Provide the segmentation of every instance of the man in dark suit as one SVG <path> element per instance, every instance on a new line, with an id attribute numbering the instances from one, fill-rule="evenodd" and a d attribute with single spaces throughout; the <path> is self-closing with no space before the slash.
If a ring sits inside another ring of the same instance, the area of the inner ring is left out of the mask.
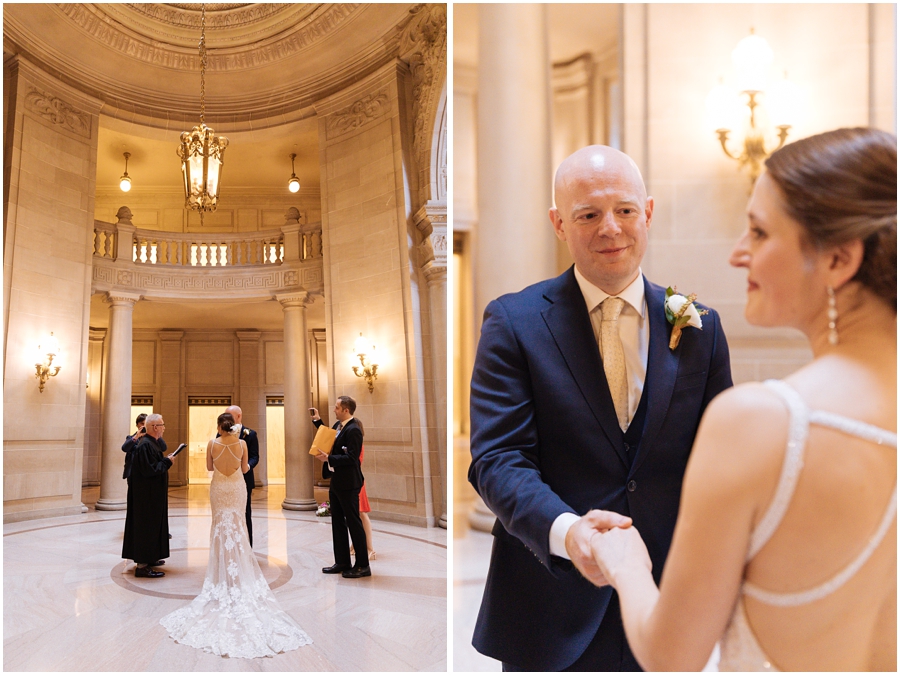
<path id="1" fill-rule="evenodd" d="M 363 435 L 358 423 L 353 416 L 356 408 L 356 401 L 348 396 L 339 396 L 333 412 L 338 421 L 332 427 L 338 431 L 330 456 L 320 452 L 316 456 L 323 464 L 323 479 L 331 478 L 329 496 L 332 524 L 334 564 L 321 570 L 327 574 L 341 573 L 344 578 L 358 578 L 371 576 L 366 537 L 359 510 L 359 494 L 364 481 L 360 463 Z M 347 533 L 348 529 L 356 554 L 356 564 L 351 566 L 351 557 Z M 316 409 L 311 408 L 312 420 L 316 427 L 324 425 Z"/>
<path id="2" fill-rule="evenodd" d="M 245 441 L 248 449 L 248 458 L 249 470 L 243 475 L 247 489 L 246 522 L 251 548 L 253 543 L 251 512 L 251 498 L 255 482 L 253 469 L 259 463 L 259 446 L 257 432 L 242 425 L 242 411 L 240 407 L 232 405 L 226 408 L 226 412 L 230 413 L 235 421 L 239 438 Z"/>
<path id="3" fill-rule="evenodd" d="M 126 453 L 124 467 L 123 478 L 127 480 L 130 486 L 130 480 L 132 464 L 132 453 L 142 436 L 146 433 L 145 426 L 145 421 L 147 417 L 147 413 L 140 413 L 135 420 L 137 430 L 134 434 L 126 437 L 125 441 L 121 447 L 121 450 Z"/>
<path id="4" fill-rule="evenodd" d="M 686 327 L 676 348 L 668 346 L 672 329 L 665 314 L 665 289 L 644 279 L 641 268 L 654 208 L 635 163 L 622 153 L 606 146 L 591 146 L 574 153 L 559 166 L 550 218 L 558 238 L 566 242 L 576 264 L 562 275 L 492 301 L 486 309 L 471 385 L 471 482 L 496 517 L 492 558 L 473 641 L 477 650 L 503 662 L 504 670 L 640 671 L 624 636 L 617 596 L 611 587 L 597 588 L 584 577 L 603 582 L 588 545 L 594 531 L 633 524 L 639 528 L 649 550 L 657 583 L 669 548 L 677 514 L 683 475 L 699 421 L 709 400 L 732 384 L 727 346 L 718 315 L 710 310 L 700 328 Z"/>

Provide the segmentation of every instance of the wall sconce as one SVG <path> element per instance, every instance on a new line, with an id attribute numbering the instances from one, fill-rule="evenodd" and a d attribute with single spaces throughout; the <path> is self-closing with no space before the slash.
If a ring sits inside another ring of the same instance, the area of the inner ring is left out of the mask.
<path id="1" fill-rule="evenodd" d="M 292 174 L 288 186 L 290 193 L 297 193 L 300 188 L 300 180 L 296 177 L 294 167 L 294 161 L 297 153 L 293 153 L 290 155 L 292 163 Z"/>
<path id="2" fill-rule="evenodd" d="M 352 370 L 356 376 L 365 378 L 370 393 L 374 391 L 374 381 L 377 377 L 378 362 L 375 352 L 375 346 L 372 344 L 360 333 L 360 337 L 355 341 L 354 354 L 359 358 L 360 366 L 353 365 Z"/>
<path id="3" fill-rule="evenodd" d="M 800 97 L 798 88 L 786 79 L 770 82 L 767 74 L 775 55 L 765 39 L 756 35 L 751 27 L 750 35 L 741 40 L 732 53 L 736 86 L 720 84 L 709 93 L 706 100 L 707 119 L 717 134 L 723 150 L 727 156 L 740 162 L 741 168 L 747 167 L 752 183 L 760 175 L 766 158 L 783 146 L 799 112 Z M 742 128 L 744 135 L 741 152 L 733 152 L 728 148 L 729 134 Z M 777 145 L 766 149 L 767 138 L 773 130 L 777 131 Z"/>
<path id="4" fill-rule="evenodd" d="M 51 332 L 49 336 L 42 341 L 38 346 L 38 361 L 35 365 L 36 369 L 36 376 L 39 380 L 39 390 L 42 394 L 45 384 L 49 378 L 57 375 L 62 368 L 59 364 L 52 366 L 54 358 L 58 357 L 60 350 L 58 341 Z"/>
<path id="5" fill-rule="evenodd" d="M 124 152 L 123 154 L 125 158 L 125 170 L 124 174 L 120 177 L 120 189 L 124 192 L 130 191 L 131 187 L 131 180 L 127 172 L 127 168 L 128 160 L 131 156 L 129 152 Z"/>

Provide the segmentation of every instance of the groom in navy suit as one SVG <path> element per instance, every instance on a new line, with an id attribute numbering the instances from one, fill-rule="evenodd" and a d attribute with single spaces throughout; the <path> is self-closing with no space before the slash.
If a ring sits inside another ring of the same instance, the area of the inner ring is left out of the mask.
<path id="1" fill-rule="evenodd" d="M 685 327 L 678 346 L 670 350 L 671 327 L 665 315 L 665 289 L 648 281 L 640 271 L 654 209 L 636 164 L 624 154 L 606 146 L 588 146 L 568 157 L 557 170 L 551 222 L 558 237 L 565 241 L 576 264 L 560 276 L 494 300 L 486 307 L 471 385 L 471 465 L 468 478 L 497 518 L 490 567 L 473 641 L 477 650 L 503 662 L 504 671 L 603 671 L 640 670 L 624 635 L 617 596 L 611 587 L 598 588 L 586 579 L 603 582 L 588 545 L 593 531 L 634 523 L 646 541 L 658 584 L 677 517 L 683 475 L 700 419 L 711 398 L 732 385 L 728 349 L 718 315 L 712 310 L 702 319 L 702 328 Z"/>

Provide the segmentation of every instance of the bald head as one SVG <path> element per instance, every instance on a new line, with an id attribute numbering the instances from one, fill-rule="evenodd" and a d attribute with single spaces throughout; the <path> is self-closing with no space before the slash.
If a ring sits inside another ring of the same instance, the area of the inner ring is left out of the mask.
<path id="1" fill-rule="evenodd" d="M 548 213 L 558 239 L 565 241 L 577 269 L 589 282 L 611 295 L 616 295 L 638 278 L 642 259 L 647 247 L 647 237 L 653 213 L 653 199 L 648 196 L 638 167 L 627 155 L 611 147 L 596 145 L 586 147 L 570 155 L 558 168 L 555 180 L 555 206 Z"/>
<path id="2" fill-rule="evenodd" d="M 234 419 L 235 423 L 241 424 L 242 420 L 242 411 L 240 407 L 232 405 L 232 406 L 227 407 L 225 412 L 230 413 Z"/>
<path id="3" fill-rule="evenodd" d="M 573 183 L 582 180 L 590 180 L 601 181 L 615 177 L 632 183 L 644 201 L 648 195 L 639 169 L 636 164 L 629 156 L 614 148 L 602 145 L 591 145 L 574 152 L 560 164 L 556 172 L 554 184 L 554 200 L 559 209 L 561 200 L 565 200 Z"/>

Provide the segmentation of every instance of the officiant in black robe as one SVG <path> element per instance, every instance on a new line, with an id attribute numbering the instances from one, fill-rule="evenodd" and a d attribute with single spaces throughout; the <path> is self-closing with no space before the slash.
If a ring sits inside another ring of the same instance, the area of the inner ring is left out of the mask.
<path id="1" fill-rule="evenodd" d="M 168 449 L 162 437 L 164 425 L 161 415 L 153 414 L 146 419 L 146 435 L 142 437 L 132 452 L 130 487 L 131 497 L 126 518 L 122 557 L 137 562 L 135 576 L 152 578 L 165 575 L 162 571 L 152 570 L 153 566 L 161 565 L 170 554 L 168 533 L 167 506 L 168 471 L 174 462 L 164 454 Z"/>

